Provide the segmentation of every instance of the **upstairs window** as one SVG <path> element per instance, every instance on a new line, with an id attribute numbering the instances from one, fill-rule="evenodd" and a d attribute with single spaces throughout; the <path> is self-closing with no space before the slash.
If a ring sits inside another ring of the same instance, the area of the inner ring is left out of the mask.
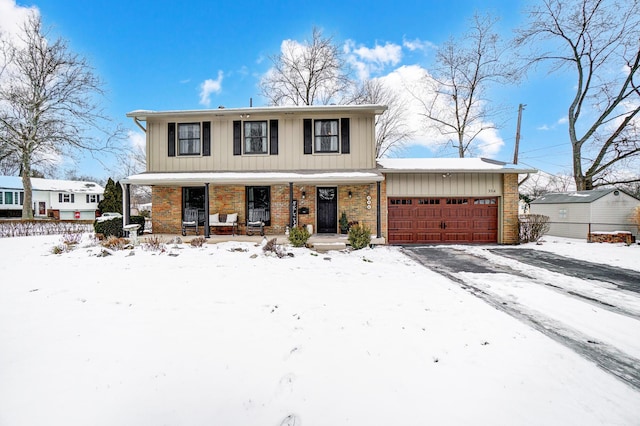
<path id="1" fill-rule="evenodd" d="M 74 203 L 75 201 L 75 199 L 74 194 L 64 193 L 59 193 L 59 202 L 62 203 Z"/>
<path id="2" fill-rule="evenodd" d="M 338 120 L 316 120 L 314 123 L 314 151 L 320 153 L 335 153 L 339 151 L 339 129 Z"/>
<path id="3" fill-rule="evenodd" d="M 178 126 L 178 155 L 199 155 L 201 151 L 200 138 L 200 123 L 180 123 Z"/>
<path id="4" fill-rule="evenodd" d="M 100 196 L 97 194 L 87 194 L 86 197 L 86 202 L 89 203 L 98 203 L 100 200 Z"/>
<path id="5" fill-rule="evenodd" d="M 268 154 L 267 135 L 267 121 L 244 121 L 244 154 Z"/>

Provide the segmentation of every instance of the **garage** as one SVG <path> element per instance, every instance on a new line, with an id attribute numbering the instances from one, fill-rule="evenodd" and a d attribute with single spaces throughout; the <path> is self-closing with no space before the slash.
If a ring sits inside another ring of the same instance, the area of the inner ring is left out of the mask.
<path id="1" fill-rule="evenodd" d="M 535 173 L 535 170 L 484 158 L 385 158 L 377 160 L 384 177 L 386 215 L 384 219 L 387 242 L 393 244 L 516 244 L 519 240 L 518 213 L 518 193 L 519 175 Z"/>
<path id="2" fill-rule="evenodd" d="M 388 202 L 388 238 L 390 244 L 461 243 L 496 243 L 498 239 L 498 197 L 493 197 L 389 197 Z"/>

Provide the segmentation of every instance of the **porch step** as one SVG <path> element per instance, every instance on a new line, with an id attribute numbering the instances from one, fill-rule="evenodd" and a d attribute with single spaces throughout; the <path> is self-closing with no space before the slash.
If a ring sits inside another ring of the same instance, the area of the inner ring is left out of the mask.
<path id="1" fill-rule="evenodd" d="M 332 250 L 342 250 L 346 249 L 346 244 L 341 242 L 315 242 L 311 245 L 313 249 L 319 252 L 324 252 Z"/>

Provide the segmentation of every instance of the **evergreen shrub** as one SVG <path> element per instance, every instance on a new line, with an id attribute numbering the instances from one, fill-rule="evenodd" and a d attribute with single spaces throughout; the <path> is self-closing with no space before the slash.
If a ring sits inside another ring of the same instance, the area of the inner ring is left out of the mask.
<path id="1" fill-rule="evenodd" d="M 350 227 L 348 235 L 348 240 L 352 248 L 356 250 L 364 248 L 370 245 L 371 241 L 371 232 L 369 228 L 365 225 L 358 225 L 360 224 Z"/>

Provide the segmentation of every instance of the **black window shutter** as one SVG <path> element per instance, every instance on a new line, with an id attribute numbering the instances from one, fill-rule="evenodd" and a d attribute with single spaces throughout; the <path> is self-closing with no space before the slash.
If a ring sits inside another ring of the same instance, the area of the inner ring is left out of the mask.
<path id="1" fill-rule="evenodd" d="M 350 118 L 341 118 L 341 148 L 342 146 L 341 152 L 344 154 L 350 154 Z"/>
<path id="2" fill-rule="evenodd" d="M 273 155 L 278 155 L 278 120 L 270 120 L 270 154 Z"/>
<path id="3" fill-rule="evenodd" d="M 241 121 L 233 121 L 233 155 L 241 155 L 242 153 L 241 136 Z"/>
<path id="4" fill-rule="evenodd" d="M 176 153 L 176 123 L 168 123 L 168 156 L 170 157 L 174 157 Z"/>
<path id="5" fill-rule="evenodd" d="M 71 193 L 71 203 L 75 203 L 74 197 L 75 198 L 73 193 L 72 195 Z"/>
<path id="6" fill-rule="evenodd" d="M 90 201 L 89 197 L 90 197 L 87 193 L 86 198 L 86 203 L 89 203 Z"/>
<path id="7" fill-rule="evenodd" d="M 312 119 L 304 119 L 303 125 L 304 129 L 304 154 L 312 154 L 312 143 L 313 139 L 312 130 Z"/>
<path id="8" fill-rule="evenodd" d="M 62 203 L 62 193 L 59 193 L 59 202 Z"/>
<path id="9" fill-rule="evenodd" d="M 203 156 L 210 156 L 211 154 L 211 122 L 202 122 L 203 136 L 202 142 L 203 146 L 202 148 Z"/>

